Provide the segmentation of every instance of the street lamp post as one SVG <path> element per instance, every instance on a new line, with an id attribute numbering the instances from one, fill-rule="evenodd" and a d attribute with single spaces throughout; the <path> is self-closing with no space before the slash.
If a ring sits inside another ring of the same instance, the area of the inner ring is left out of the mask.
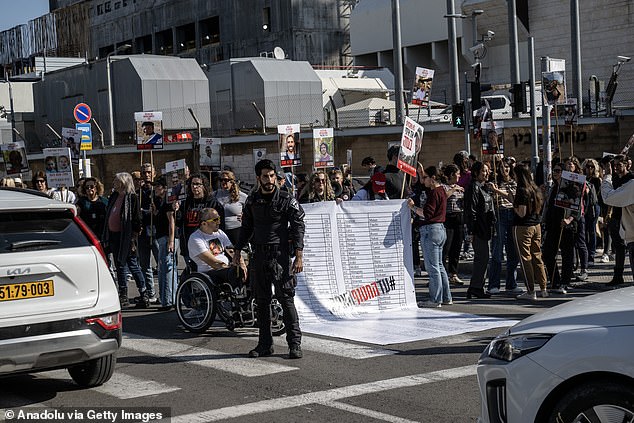
<path id="1" fill-rule="evenodd" d="M 465 71 L 465 92 L 464 111 L 465 115 L 464 119 L 465 149 L 470 155 L 470 117 L 472 112 L 468 100 L 468 91 L 469 84 L 467 78 L 467 74 Z M 455 39 L 455 28 L 454 19 L 465 19 L 469 16 L 462 14 L 454 13 L 453 4 L 448 4 L 448 13 L 443 17 L 450 18 L 450 29 L 449 31 L 452 35 L 449 40 L 450 47 L 456 54 L 457 59 L 457 47 Z M 472 30 L 472 45 L 475 46 L 478 42 L 477 21 L 477 17 L 485 12 L 480 9 L 472 10 L 471 16 Z M 474 56 L 476 59 L 476 63 L 479 63 L 479 58 L 474 52 Z M 460 102 L 459 94 L 457 95 L 456 102 Z M 456 60 L 456 65 L 455 72 L 458 73 L 457 64 Z M 452 38 L 453 36 L 453 45 L 452 42 Z"/>
<path id="2" fill-rule="evenodd" d="M 9 97 L 11 113 L 12 142 L 15 143 L 16 141 L 15 115 L 14 105 L 13 101 L 12 88 L 11 84 L 8 78 L 4 80 L 0 80 L 0 82 L 2 82 L 7 83 L 9 91 Z"/>
<path id="3" fill-rule="evenodd" d="M 109 118 L 110 132 L 110 144 L 113 148 L 115 146 L 114 123 L 113 102 L 110 65 L 111 67 L 111 58 L 112 56 L 125 51 L 132 47 L 130 44 L 123 44 L 107 55 L 106 60 L 107 81 L 108 95 Z"/>

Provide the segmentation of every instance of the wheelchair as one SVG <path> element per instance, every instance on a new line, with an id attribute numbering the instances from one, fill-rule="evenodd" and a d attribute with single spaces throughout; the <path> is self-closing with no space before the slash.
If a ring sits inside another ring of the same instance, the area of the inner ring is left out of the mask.
<path id="1" fill-rule="evenodd" d="M 228 283 L 216 281 L 206 273 L 197 271 L 195 263 L 191 262 L 187 266 L 180 278 L 175 300 L 178 319 L 186 330 L 193 333 L 204 333 L 211 327 L 216 320 L 223 322 L 228 330 L 232 331 L 236 328 L 249 327 L 258 327 L 257 316 L 257 305 L 254 295 L 254 290 L 247 284 L 240 287 L 235 287 Z M 285 332 L 282 306 L 274 296 L 271 302 L 271 328 L 273 336 L 279 336 Z"/>

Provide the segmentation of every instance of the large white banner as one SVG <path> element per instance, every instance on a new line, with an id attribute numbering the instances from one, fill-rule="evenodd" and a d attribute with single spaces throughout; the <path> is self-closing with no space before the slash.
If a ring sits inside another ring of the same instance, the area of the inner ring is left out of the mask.
<path id="1" fill-rule="evenodd" d="M 338 205 L 334 202 L 322 202 L 302 205 L 306 213 L 305 220 L 306 229 L 304 255 L 304 272 L 298 275 L 297 293 L 300 300 L 297 306 L 305 322 L 325 315 L 338 317 L 357 316 L 391 309 L 415 306 L 416 302 L 413 279 L 410 214 L 405 202 L 401 200 L 366 202 L 344 202 Z"/>
<path id="2" fill-rule="evenodd" d="M 304 272 L 297 275 L 296 305 L 300 318 L 300 326 L 304 332 L 377 344 L 393 344 L 484 330 L 496 327 L 513 325 L 514 321 L 434 309 L 417 309 L 413 278 L 410 213 L 403 200 L 344 202 L 338 205 L 334 202 L 304 204 L 306 229 L 304 253 Z"/>

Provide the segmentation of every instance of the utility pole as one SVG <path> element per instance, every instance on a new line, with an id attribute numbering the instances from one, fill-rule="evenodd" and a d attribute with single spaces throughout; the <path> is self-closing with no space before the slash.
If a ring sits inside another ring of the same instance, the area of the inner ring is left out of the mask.
<path id="1" fill-rule="evenodd" d="M 454 19 L 448 19 L 448 37 L 450 77 L 452 92 L 452 104 L 458 103 L 460 99 L 459 77 L 458 60 L 457 44 L 456 25 Z M 447 16 L 455 16 L 454 0 L 447 0 Z"/>
<path id="2" fill-rule="evenodd" d="M 401 46 L 400 6 L 400 0 L 392 0 L 392 19 L 393 41 L 393 62 L 395 81 L 395 99 L 396 121 L 398 125 L 404 124 L 404 117 L 405 113 L 404 106 L 403 83 L 403 72 Z"/>
<path id="3" fill-rule="evenodd" d="M 581 59 L 580 36 L 579 7 L 579 0 L 571 0 L 570 4 L 571 12 L 571 45 L 572 57 L 573 79 L 573 84 L 577 101 L 577 113 L 579 116 L 583 115 L 582 82 L 581 77 Z"/>

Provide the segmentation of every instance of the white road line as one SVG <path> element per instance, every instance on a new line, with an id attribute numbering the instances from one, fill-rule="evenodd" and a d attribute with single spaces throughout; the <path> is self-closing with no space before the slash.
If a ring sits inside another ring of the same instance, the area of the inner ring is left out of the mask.
<path id="1" fill-rule="evenodd" d="M 339 356 L 354 359 L 364 359 L 397 354 L 399 351 L 355 344 L 347 342 L 338 341 L 312 337 L 302 336 L 302 349 L 309 351 Z M 284 337 L 274 339 L 274 344 L 278 346 L 288 347 Z"/>
<path id="2" fill-rule="evenodd" d="M 109 381 L 103 385 L 90 389 L 94 391 L 116 397 L 120 399 L 128 399 L 161 394 L 180 390 L 181 388 L 164 384 L 159 382 L 136 377 L 119 372 L 115 368 L 115 372 Z M 55 371 L 42 372 L 41 375 L 48 378 L 61 379 L 70 379 L 70 375 L 64 370 L 53 370 Z"/>
<path id="3" fill-rule="evenodd" d="M 335 408 L 353 413 L 362 415 L 366 416 L 382 421 L 390 422 L 395 423 L 419 423 L 416 421 L 410 420 L 364 408 L 359 407 L 348 404 L 335 401 L 320 403 L 323 405 Z"/>
<path id="4" fill-rule="evenodd" d="M 299 368 L 269 362 L 262 360 L 256 360 L 209 349 L 192 346 L 182 343 L 145 337 L 139 335 L 126 333 L 122 344 L 122 348 L 139 352 L 150 355 L 163 357 L 192 364 L 224 371 L 248 377 L 254 377 L 296 370 Z"/>
<path id="5" fill-rule="evenodd" d="M 172 417 L 170 423 L 196 423 L 209 422 L 275 411 L 313 404 L 321 404 L 346 398 L 396 389 L 416 386 L 453 379 L 476 375 L 476 365 L 460 367 L 432 372 L 389 379 L 315 392 L 292 396 L 283 397 L 251 403 L 226 407 L 212 410 Z"/>
<path id="6" fill-rule="evenodd" d="M 113 377 L 104 385 L 92 389 L 92 390 L 122 399 L 128 399 L 154 395 L 158 395 L 179 390 L 179 387 L 171 386 L 158 382 L 139 378 L 121 373 L 119 373 L 115 370 Z"/>

